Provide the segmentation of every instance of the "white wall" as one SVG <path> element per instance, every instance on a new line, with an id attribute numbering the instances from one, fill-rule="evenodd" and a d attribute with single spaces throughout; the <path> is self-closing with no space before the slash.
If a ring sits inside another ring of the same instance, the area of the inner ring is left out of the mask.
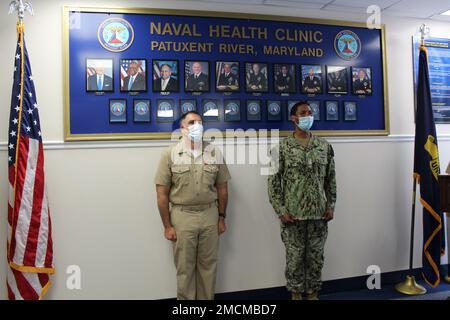
<path id="1" fill-rule="evenodd" d="M 47 143 L 46 170 L 53 221 L 56 273 L 53 278 L 54 284 L 47 297 L 51 299 L 154 299 L 175 297 L 175 275 L 169 243 L 163 239 L 162 228 L 156 206 L 153 179 L 156 164 L 166 142 L 82 143 L 63 143 L 63 113 L 61 25 L 62 5 L 75 3 L 58 0 L 34 1 L 36 17 L 26 17 L 26 38 L 34 75 L 44 136 Z M 421 23 L 426 22 L 431 28 L 431 35 L 450 38 L 450 24 L 383 16 L 381 22 L 386 24 L 391 137 L 330 139 L 336 151 L 338 198 L 335 220 L 331 224 L 326 250 L 324 280 L 364 275 L 368 265 L 378 264 L 384 272 L 406 269 L 408 265 L 411 185 L 414 134 L 411 37 Z M 228 232 L 222 237 L 217 292 L 226 292 L 284 285 L 284 253 L 279 234 L 279 227 L 266 196 L 266 178 L 258 174 L 260 168 L 255 165 L 231 165 L 231 175 Z M 0 37 L 5 44 L 0 53 L 4 76 L 0 78 L 0 160 L 3 164 L 0 175 L 0 248 L 5 248 L 7 187 L 6 144 L 15 44 L 15 17 L 6 16 L 6 2 L 0 22 Z M 77 6 L 89 5 L 169 8 L 258 13 L 365 21 L 363 16 L 281 8 L 214 4 L 183 1 L 76 1 Z M 450 125 L 438 125 L 441 164 L 445 167 L 450 159 Z M 82 291 L 72 291 L 65 289 L 66 269 L 70 265 L 79 265 L 82 270 Z M 420 266 L 421 228 L 419 207 L 416 229 L 415 266 Z M 5 250 L 0 250 L 0 283 L 4 283 L 6 267 Z M 0 290 L 0 298 L 6 298 L 6 290 Z"/>

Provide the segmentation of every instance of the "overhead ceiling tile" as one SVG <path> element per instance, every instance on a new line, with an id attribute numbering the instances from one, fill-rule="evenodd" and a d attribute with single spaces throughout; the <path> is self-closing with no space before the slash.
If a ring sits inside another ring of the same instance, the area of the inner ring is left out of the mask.
<path id="1" fill-rule="evenodd" d="M 343 6 L 333 5 L 329 5 L 325 7 L 324 6 L 323 10 L 334 11 L 344 12 L 359 13 L 366 13 L 366 7 L 361 7 Z"/>
<path id="2" fill-rule="evenodd" d="M 450 22 L 450 16 L 448 15 L 435 15 L 429 18 L 432 18 L 430 19 L 442 21 L 446 21 Z"/>
<path id="3" fill-rule="evenodd" d="M 383 9 L 395 4 L 401 1 L 402 0 L 334 0 L 330 5 L 336 6 L 355 7 L 366 8 L 372 5 L 376 5 Z"/>
<path id="4" fill-rule="evenodd" d="M 413 18 L 426 19 L 430 17 L 432 15 L 431 14 L 427 12 L 413 11 L 399 11 L 389 10 L 385 10 L 381 12 L 384 15 Z"/>
<path id="5" fill-rule="evenodd" d="M 263 4 L 264 0 L 195 0 L 197 1 L 209 3 L 222 3 L 226 4 L 228 3 L 252 5 L 259 5 Z M 193 1 L 191 0 L 178 0 L 181 1 Z"/>
<path id="6" fill-rule="evenodd" d="M 274 6 L 281 7 L 292 7 L 296 8 L 315 9 L 321 9 L 325 4 L 318 2 L 307 2 L 287 0 L 266 0 L 265 2 L 264 0 L 264 5 Z"/>
<path id="7" fill-rule="evenodd" d="M 405 16 L 421 18 L 426 18 L 443 12 L 450 9 L 450 0 L 435 0 L 431 1 L 415 0 L 403 0 L 389 7 L 382 12 L 388 13 L 392 15 Z"/>
<path id="8" fill-rule="evenodd" d="M 286 0 L 290 2 L 301 3 L 312 3 L 325 5 L 326 4 L 331 3 L 334 1 L 332 0 Z M 277 1 L 283 1 L 281 0 L 274 0 Z"/>

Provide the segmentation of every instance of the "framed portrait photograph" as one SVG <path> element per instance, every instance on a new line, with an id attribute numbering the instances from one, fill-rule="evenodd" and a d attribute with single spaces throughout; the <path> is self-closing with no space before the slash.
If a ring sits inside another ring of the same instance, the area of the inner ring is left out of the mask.
<path id="1" fill-rule="evenodd" d="M 192 61 L 188 60 L 184 62 L 184 75 L 185 83 L 184 88 L 185 92 L 210 92 L 210 84 L 209 61 Z"/>
<path id="2" fill-rule="evenodd" d="M 267 103 L 267 120 L 270 121 L 278 121 L 282 120 L 282 101 L 280 100 L 268 100 Z"/>
<path id="3" fill-rule="evenodd" d="M 299 100 L 288 100 L 287 103 L 287 113 L 286 117 L 289 122 L 291 120 L 291 116 L 290 114 L 292 107 L 297 103 L 301 101 Z"/>
<path id="4" fill-rule="evenodd" d="M 342 66 L 326 66 L 327 82 L 327 94 L 348 94 L 348 81 L 347 68 Z"/>
<path id="5" fill-rule="evenodd" d="M 152 73 L 153 71 L 152 80 L 152 92 L 179 92 L 179 66 L 177 60 L 152 60 Z"/>
<path id="6" fill-rule="evenodd" d="M 329 121 L 338 121 L 339 119 L 339 105 L 338 101 L 333 100 L 329 101 L 331 100 L 325 102 L 326 110 L 326 120 Z"/>
<path id="7" fill-rule="evenodd" d="M 127 123 L 127 101 L 124 99 L 110 99 L 109 102 L 109 122 L 112 123 Z"/>
<path id="8" fill-rule="evenodd" d="M 245 62 L 245 83 L 246 81 L 245 91 L 249 93 L 264 93 L 268 92 L 268 63 L 252 62 Z"/>
<path id="9" fill-rule="evenodd" d="M 352 81 L 352 93 L 355 95 L 372 95 L 372 71 L 370 67 L 351 67 Z"/>
<path id="10" fill-rule="evenodd" d="M 321 101 L 317 100 L 309 100 L 307 102 L 311 108 L 313 112 L 314 121 L 319 121 L 321 117 L 320 108 Z"/>
<path id="11" fill-rule="evenodd" d="M 151 117 L 151 107 L 150 109 L 151 104 L 150 100 L 144 99 L 134 99 L 133 102 L 133 121 L 137 123 L 150 123 Z"/>
<path id="12" fill-rule="evenodd" d="M 240 92 L 239 82 L 240 84 L 239 71 L 239 62 L 233 61 L 216 61 L 216 91 L 221 92 Z"/>
<path id="13" fill-rule="evenodd" d="M 246 103 L 246 107 L 247 121 L 260 121 L 261 119 L 261 100 L 247 100 Z"/>
<path id="14" fill-rule="evenodd" d="M 240 100 L 232 99 L 225 99 L 224 102 L 224 120 L 228 122 L 239 121 L 241 120 L 241 115 Z"/>
<path id="15" fill-rule="evenodd" d="M 147 92 L 147 72 L 146 74 L 147 66 L 147 60 L 143 59 L 120 59 L 120 68 L 121 92 Z"/>
<path id="16" fill-rule="evenodd" d="M 322 65 L 301 65 L 301 92 L 305 94 L 319 94 L 323 93 L 323 82 Z"/>
<path id="17" fill-rule="evenodd" d="M 156 113 L 158 122 L 171 122 L 175 120 L 175 100 L 173 99 L 158 99 L 157 102 L 157 108 Z"/>
<path id="18" fill-rule="evenodd" d="M 357 103 L 354 101 L 344 101 L 344 120 L 347 121 L 356 121 L 357 119 Z"/>
<path id="19" fill-rule="evenodd" d="M 218 121 L 219 119 L 219 100 L 217 99 L 203 99 L 202 102 L 202 114 L 204 121 Z"/>
<path id="20" fill-rule="evenodd" d="M 114 84 L 113 59 L 96 59 L 86 58 L 86 92 L 114 92 Z"/>
<path id="21" fill-rule="evenodd" d="M 284 64 L 274 63 L 273 66 L 273 77 L 274 93 L 296 93 L 296 64 Z"/>
<path id="22" fill-rule="evenodd" d="M 193 111 L 197 111 L 197 100 L 193 99 L 180 99 L 180 110 L 182 115 L 188 112 Z"/>

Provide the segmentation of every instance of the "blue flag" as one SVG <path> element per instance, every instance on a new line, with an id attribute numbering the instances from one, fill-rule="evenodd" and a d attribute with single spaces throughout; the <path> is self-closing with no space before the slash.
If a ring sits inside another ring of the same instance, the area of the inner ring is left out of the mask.
<path id="1" fill-rule="evenodd" d="M 420 50 L 417 95 L 416 126 L 415 137 L 414 170 L 414 177 L 420 185 L 420 200 L 423 206 L 423 251 L 422 258 L 424 279 L 430 286 L 435 287 L 440 284 L 440 275 L 439 271 L 440 263 L 440 257 L 443 252 L 445 246 L 442 225 L 443 218 L 440 209 L 440 204 L 438 178 L 440 171 L 438 144 L 432 107 L 430 89 L 427 55 L 426 48 L 422 46 Z"/>

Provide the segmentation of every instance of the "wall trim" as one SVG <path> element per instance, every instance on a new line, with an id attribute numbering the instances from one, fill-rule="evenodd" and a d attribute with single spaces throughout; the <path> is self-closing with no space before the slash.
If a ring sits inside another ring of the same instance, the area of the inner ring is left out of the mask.
<path id="1" fill-rule="evenodd" d="M 140 140 L 118 141 L 94 141 L 72 142 L 68 142 L 53 140 L 44 141 L 44 150 L 68 150 L 91 149 L 104 149 L 127 148 L 152 148 L 165 147 L 172 143 L 168 140 L 158 140 L 144 141 Z M 410 142 L 414 141 L 414 135 L 391 135 L 387 136 L 365 137 L 325 137 L 329 142 L 334 144 L 357 143 L 387 143 Z M 249 138 L 245 141 L 236 141 L 229 139 L 225 139 L 225 144 L 250 145 L 258 144 L 258 138 Z M 438 135 L 438 141 L 450 141 L 450 134 Z M 0 142 L 0 151 L 7 151 L 7 142 Z M 260 142 L 264 143 L 270 139 L 261 139 Z"/>

